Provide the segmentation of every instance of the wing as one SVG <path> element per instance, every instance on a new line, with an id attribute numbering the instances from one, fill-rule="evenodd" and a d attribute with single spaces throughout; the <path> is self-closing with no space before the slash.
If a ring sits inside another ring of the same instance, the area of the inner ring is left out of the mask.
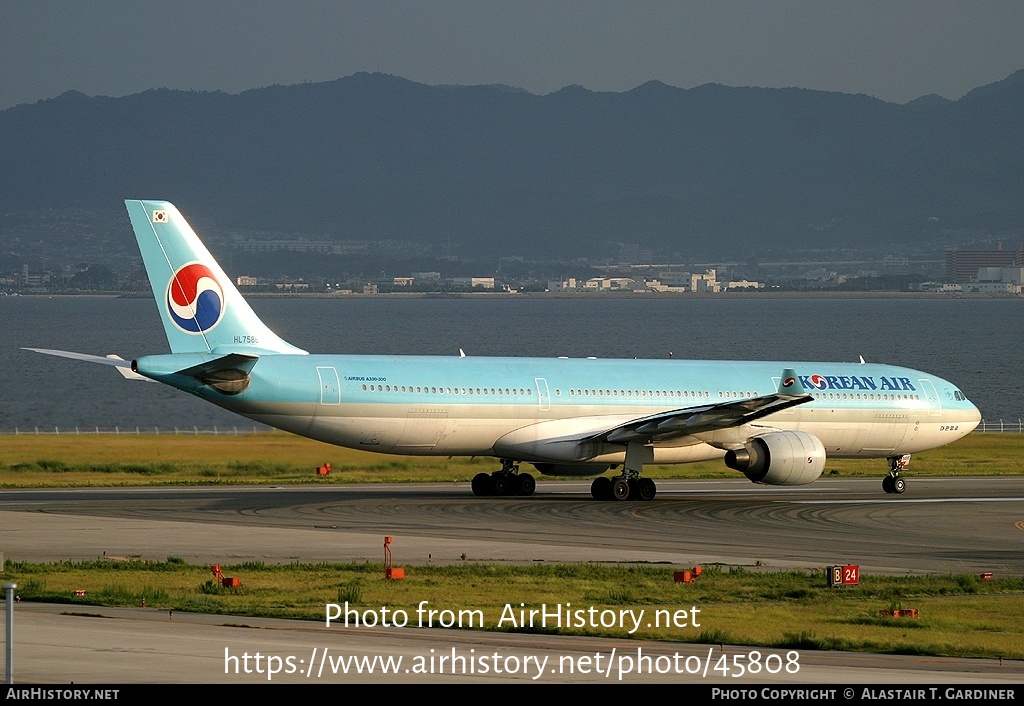
<path id="1" fill-rule="evenodd" d="M 773 394 L 709 405 L 667 411 L 629 421 L 583 438 L 583 442 L 604 442 L 618 444 L 659 442 L 687 436 L 740 426 L 777 412 L 808 402 L 813 399 L 803 388 L 793 369 L 787 367 L 782 373 L 777 392 Z"/>
<path id="2" fill-rule="evenodd" d="M 734 443 L 728 439 L 709 441 L 707 437 L 718 431 L 743 428 L 747 424 L 777 412 L 811 401 L 812 397 L 806 393 L 792 369 L 784 369 L 776 392 L 757 397 L 669 410 L 634 418 L 618 415 L 547 420 L 520 428 L 500 438 L 494 447 L 496 453 L 506 457 L 556 463 L 581 463 L 614 451 L 607 446 L 651 446 L 662 443 L 683 446 L 702 443 Z M 738 432 L 736 443 L 743 443 L 738 438 L 772 431 L 766 428 L 758 432 L 752 429 Z"/>
<path id="3" fill-rule="evenodd" d="M 630 421 L 586 437 L 582 441 L 621 444 L 633 442 L 650 443 L 722 429 L 740 426 L 774 413 L 812 400 L 811 395 L 775 393 L 770 395 L 696 407 L 668 411 Z"/>

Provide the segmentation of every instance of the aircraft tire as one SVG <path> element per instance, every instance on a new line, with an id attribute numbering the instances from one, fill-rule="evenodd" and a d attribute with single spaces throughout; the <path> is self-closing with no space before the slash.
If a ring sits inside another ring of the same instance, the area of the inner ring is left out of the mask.
<path id="1" fill-rule="evenodd" d="M 536 489 L 536 481 L 532 475 L 528 473 L 519 473 L 516 478 L 515 482 L 517 494 L 521 496 L 529 496 L 533 495 Z"/>
<path id="2" fill-rule="evenodd" d="M 597 500 L 602 501 L 611 499 L 611 479 L 605 476 L 599 476 L 592 481 L 591 491 L 592 497 Z"/>
<path id="3" fill-rule="evenodd" d="M 901 494 L 905 492 L 906 488 L 906 481 L 901 477 L 896 477 L 891 484 L 892 490 L 895 494 Z"/>
<path id="4" fill-rule="evenodd" d="M 471 485 L 474 495 L 479 497 L 491 495 L 491 476 L 486 473 L 478 473 L 473 477 Z"/>
<path id="5" fill-rule="evenodd" d="M 631 490 L 629 482 L 625 479 L 621 478 L 617 478 L 611 482 L 611 495 L 612 499 L 621 501 L 628 500 L 631 494 Z"/>
<path id="6" fill-rule="evenodd" d="M 887 494 L 893 493 L 893 479 L 891 475 L 886 475 L 882 481 L 882 487 L 883 491 Z"/>
<path id="7" fill-rule="evenodd" d="M 491 486 L 493 490 L 493 495 L 500 496 L 507 495 L 510 489 L 510 480 L 506 474 L 502 473 L 496 473 L 491 476 Z"/>
<path id="8" fill-rule="evenodd" d="M 656 495 L 657 490 L 655 482 L 649 478 L 642 478 L 637 481 L 636 488 L 636 496 L 643 501 L 652 501 Z"/>

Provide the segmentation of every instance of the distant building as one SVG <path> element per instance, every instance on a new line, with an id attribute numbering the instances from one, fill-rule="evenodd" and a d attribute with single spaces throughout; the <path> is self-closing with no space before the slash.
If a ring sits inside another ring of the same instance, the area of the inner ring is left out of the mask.
<path id="1" fill-rule="evenodd" d="M 247 240 L 238 242 L 236 246 L 244 252 L 261 253 L 270 253 L 282 251 L 295 252 L 308 252 L 326 254 L 340 255 L 367 252 L 369 244 L 367 241 L 316 241 L 301 239 L 275 239 L 273 240 Z"/>
<path id="2" fill-rule="evenodd" d="M 258 278 L 254 276 L 238 276 L 235 283 L 239 286 L 257 286 L 258 282 Z"/>
<path id="3" fill-rule="evenodd" d="M 578 287 L 578 282 L 576 278 L 569 278 L 559 281 L 549 281 L 547 287 L 547 291 L 551 292 L 570 291 L 575 291 Z"/>
<path id="4" fill-rule="evenodd" d="M 485 289 L 495 289 L 495 279 L 492 277 L 460 277 L 451 279 L 451 285 L 458 287 L 466 287 L 472 289 L 477 287 L 481 287 Z"/>
<path id="5" fill-rule="evenodd" d="M 279 282 L 274 284 L 275 289 L 286 292 L 305 291 L 309 291 L 309 284 L 301 280 L 296 281 L 291 281 Z"/>
<path id="6" fill-rule="evenodd" d="M 691 283 L 691 273 L 688 271 L 674 270 L 663 270 L 658 272 L 657 280 L 663 286 L 671 288 L 675 290 L 685 290 Z"/>
<path id="7" fill-rule="evenodd" d="M 633 289 L 636 285 L 636 281 L 630 278 L 612 277 L 599 277 L 589 279 L 585 284 L 584 288 L 591 291 L 595 290 L 600 291 L 625 291 Z"/>
<path id="8" fill-rule="evenodd" d="M 1011 283 L 1019 285 L 1024 284 L 1024 267 L 985 267 L 978 269 L 977 275 L 974 279 L 979 282 L 1002 282 Z"/>
<path id="9" fill-rule="evenodd" d="M 1010 282 L 987 282 L 971 281 L 961 285 L 962 291 L 966 293 L 1007 294 L 1021 294 L 1021 285 L 1017 285 Z"/>
<path id="10" fill-rule="evenodd" d="M 686 286 L 674 286 L 668 285 L 658 279 L 645 279 L 645 285 L 648 290 L 658 292 L 683 292 L 687 291 Z"/>
<path id="11" fill-rule="evenodd" d="M 928 292 L 939 292 L 944 293 L 961 292 L 961 284 L 946 283 L 929 281 L 921 283 L 917 288 L 919 291 Z"/>
<path id="12" fill-rule="evenodd" d="M 726 282 L 722 287 L 727 290 L 738 289 L 759 289 L 764 287 L 764 283 L 753 281 L 743 280 Z"/>
<path id="13" fill-rule="evenodd" d="M 715 269 L 708 269 L 704 274 L 691 276 L 690 291 L 695 293 L 708 292 L 721 292 L 721 286 L 717 281 L 717 273 Z"/>
<path id="14" fill-rule="evenodd" d="M 946 279 L 956 283 L 965 283 L 977 277 L 980 268 L 1024 267 L 1024 244 L 1018 245 L 1016 250 L 1004 250 L 1000 241 L 994 250 L 947 250 L 945 258 L 945 271 Z"/>

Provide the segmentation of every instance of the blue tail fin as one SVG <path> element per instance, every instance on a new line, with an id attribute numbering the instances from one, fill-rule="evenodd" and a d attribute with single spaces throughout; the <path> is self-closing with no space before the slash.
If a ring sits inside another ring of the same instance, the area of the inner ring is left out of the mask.
<path id="1" fill-rule="evenodd" d="M 198 352 L 306 353 L 278 337 L 258 318 L 176 208 L 166 201 L 125 200 L 126 206 L 141 252 L 172 353 Z"/>

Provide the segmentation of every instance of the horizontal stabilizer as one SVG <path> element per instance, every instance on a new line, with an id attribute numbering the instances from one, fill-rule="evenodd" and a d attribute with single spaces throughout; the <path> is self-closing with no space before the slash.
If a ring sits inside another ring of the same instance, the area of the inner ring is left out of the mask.
<path id="1" fill-rule="evenodd" d="M 121 361 L 128 364 L 128 367 L 119 365 L 115 368 L 125 379 L 149 382 L 155 382 L 155 381 L 138 374 L 131 369 L 129 360 L 128 362 L 118 356 L 111 354 L 106 356 L 106 358 L 117 361 Z"/>
<path id="2" fill-rule="evenodd" d="M 126 379 L 153 382 L 147 378 L 136 373 L 131 368 L 131 362 L 112 354 L 105 357 L 80 353 L 59 350 L 30 348 L 22 348 L 25 350 L 55 356 L 116 367 L 117 371 Z"/>

